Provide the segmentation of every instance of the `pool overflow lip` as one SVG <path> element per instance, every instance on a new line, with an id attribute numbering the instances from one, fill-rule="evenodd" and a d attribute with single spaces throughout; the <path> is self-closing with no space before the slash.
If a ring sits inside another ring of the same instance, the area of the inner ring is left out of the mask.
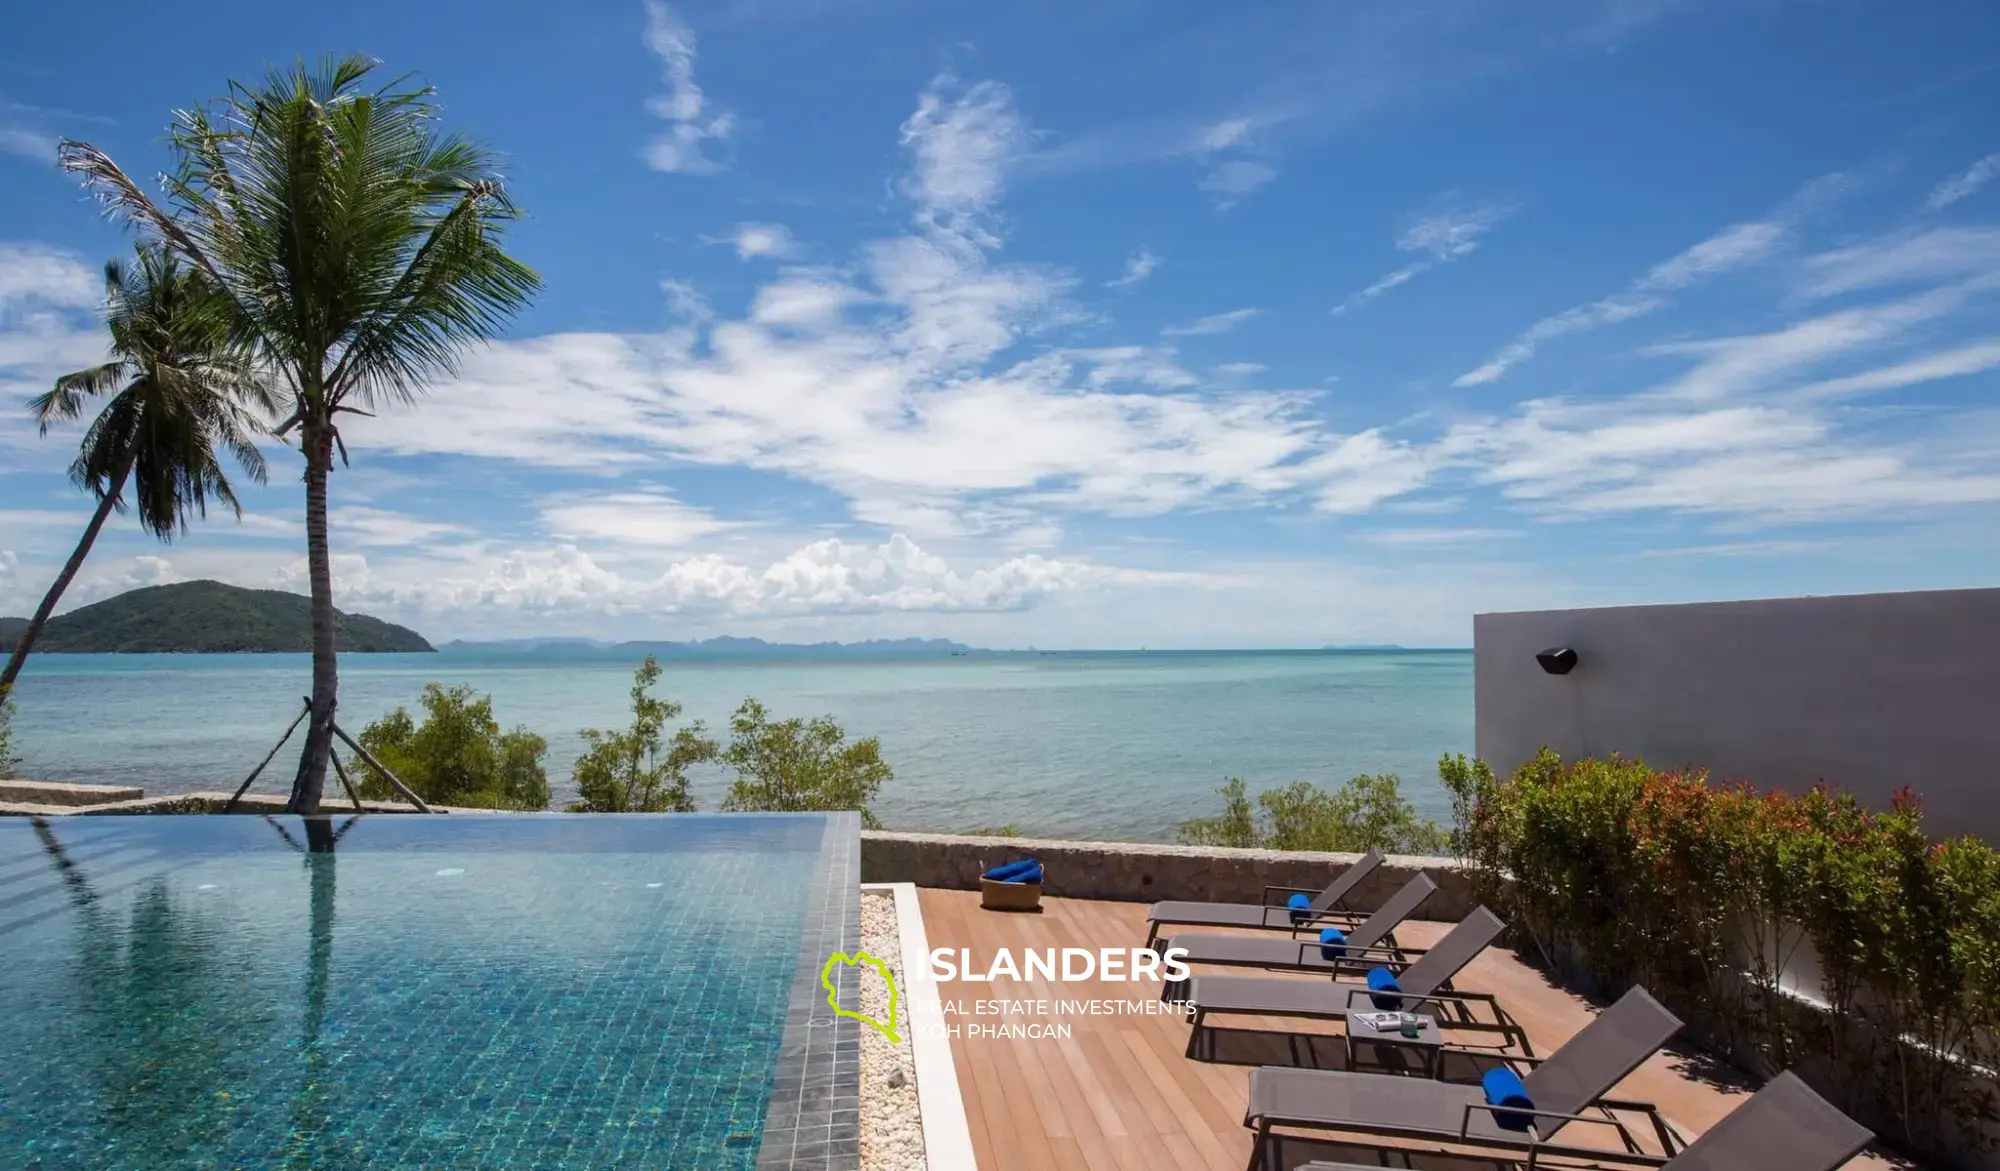
<path id="1" fill-rule="evenodd" d="M 785 1024 L 756 1164 L 759 1171 L 859 1171 L 860 1022 L 852 1016 L 833 1014 L 819 980 L 827 957 L 835 952 L 852 952 L 859 946 L 860 816 L 854 812 L 826 813 L 824 835 L 801 932 L 801 950 L 790 990 Z M 860 990 L 855 967 L 835 965 L 836 1003 L 844 1010 L 858 1011 Z"/>

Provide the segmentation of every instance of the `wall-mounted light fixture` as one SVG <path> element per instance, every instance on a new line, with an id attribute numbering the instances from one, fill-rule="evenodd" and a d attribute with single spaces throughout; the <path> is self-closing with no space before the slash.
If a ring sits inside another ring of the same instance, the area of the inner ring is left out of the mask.
<path id="1" fill-rule="evenodd" d="M 1567 646 L 1540 651 L 1534 657 L 1544 672 L 1553 675 L 1567 675 L 1578 663 L 1578 653 Z"/>

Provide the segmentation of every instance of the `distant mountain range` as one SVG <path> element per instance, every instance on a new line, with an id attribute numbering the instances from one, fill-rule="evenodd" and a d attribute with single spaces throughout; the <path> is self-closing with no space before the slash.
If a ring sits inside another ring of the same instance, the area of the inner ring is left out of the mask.
<path id="1" fill-rule="evenodd" d="M 770 643 L 762 639 L 725 636 L 690 642 L 656 641 L 622 641 L 568 638 L 523 638 L 489 641 L 452 640 L 437 648 L 444 653 L 509 655 L 530 654 L 554 657 L 631 658 L 651 654 L 662 659 L 896 659 L 983 656 L 993 652 L 942 639 L 871 640 L 857 643 L 824 642 L 811 644 Z"/>
<path id="2" fill-rule="evenodd" d="M 161 653 L 308 652 L 312 649 L 310 599 L 285 591 L 248 589 L 205 580 L 139 588 L 52 618 L 37 641 L 34 653 Z M 342 652 L 430 652 L 433 647 L 417 632 L 370 616 L 337 612 L 336 644 Z M 27 618 L 0 618 L 0 645 L 11 650 L 28 624 Z"/>

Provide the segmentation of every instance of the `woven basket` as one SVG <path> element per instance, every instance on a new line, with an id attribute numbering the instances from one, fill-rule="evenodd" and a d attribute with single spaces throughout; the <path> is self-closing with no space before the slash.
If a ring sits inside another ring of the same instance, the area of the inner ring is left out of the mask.
<path id="1" fill-rule="evenodd" d="M 1038 911 L 1042 892 L 1042 884 L 1002 882 L 982 877 L 980 881 L 983 909 L 1009 911 Z"/>

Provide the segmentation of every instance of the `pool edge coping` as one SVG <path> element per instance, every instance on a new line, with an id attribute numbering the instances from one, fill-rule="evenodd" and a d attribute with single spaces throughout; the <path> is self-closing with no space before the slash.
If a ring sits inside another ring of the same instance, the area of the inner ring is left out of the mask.
<path id="1" fill-rule="evenodd" d="M 928 971 L 929 948 L 917 886 L 913 883 L 860 883 L 860 892 L 888 892 L 894 898 L 899 936 L 907 1016 L 927 1171 L 976 1171 L 977 1165 L 962 1093 L 949 1040 L 940 1030 L 920 1026 L 920 1021 L 942 1019 L 942 1009 L 936 983 L 916 975 Z"/>

